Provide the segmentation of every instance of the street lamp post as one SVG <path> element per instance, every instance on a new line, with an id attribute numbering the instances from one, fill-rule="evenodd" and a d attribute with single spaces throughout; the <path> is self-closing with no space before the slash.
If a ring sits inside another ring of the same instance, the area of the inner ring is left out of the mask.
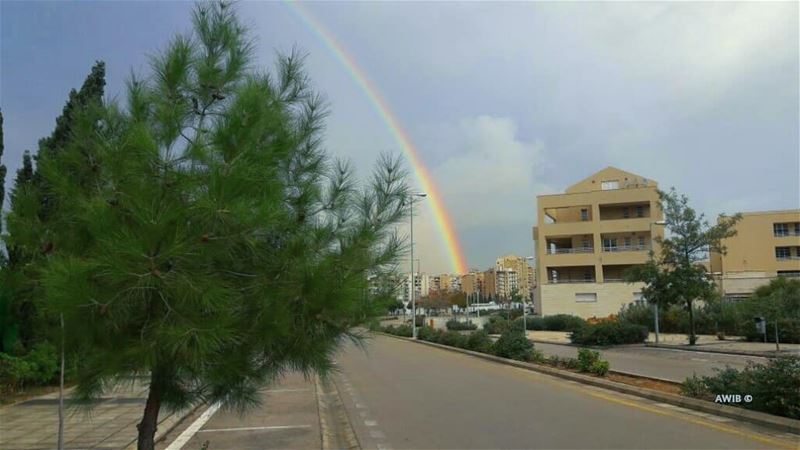
<path id="1" fill-rule="evenodd" d="M 410 244 L 411 284 L 412 319 L 412 338 L 417 339 L 416 315 L 415 292 L 416 292 L 415 285 L 414 264 L 413 249 L 414 245 L 413 236 L 413 209 L 414 197 L 424 198 L 428 194 L 419 192 L 410 194 L 409 204 L 410 214 Z"/>
<path id="2" fill-rule="evenodd" d="M 654 322 L 655 340 L 655 344 L 658 345 L 659 343 L 659 306 L 657 302 L 654 302 Z M 662 220 L 659 221 L 651 222 L 650 227 L 651 251 L 654 251 L 652 243 L 653 241 L 653 225 L 657 225 L 662 226 L 666 225 L 666 222 Z"/>

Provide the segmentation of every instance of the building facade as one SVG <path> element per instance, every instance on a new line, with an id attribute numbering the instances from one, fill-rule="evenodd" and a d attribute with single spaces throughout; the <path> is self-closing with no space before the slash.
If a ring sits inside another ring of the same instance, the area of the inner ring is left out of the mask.
<path id="1" fill-rule="evenodd" d="M 462 275 L 460 278 L 460 283 L 461 291 L 465 293 L 469 297 L 480 295 L 484 295 L 484 273 L 476 270 L 471 270 L 470 273 Z"/>
<path id="2" fill-rule="evenodd" d="M 610 166 L 565 189 L 563 194 L 537 196 L 537 224 L 533 229 L 536 252 L 537 287 L 534 299 L 536 312 L 542 315 L 571 314 L 583 317 L 602 317 L 618 313 L 622 307 L 640 298 L 641 283 L 630 284 L 623 281 L 623 273 L 629 268 L 646 262 L 655 237 L 663 236 L 662 216 L 656 182 Z"/>
<path id="3" fill-rule="evenodd" d="M 526 258 L 514 255 L 504 255 L 497 259 L 495 265 L 495 270 L 511 270 L 515 272 L 514 276 L 516 280 L 514 286 L 507 286 L 503 288 L 510 294 L 515 287 L 518 291 L 519 295 L 528 300 L 532 299 L 535 278 L 533 274 L 533 269 L 526 259 Z"/>
<path id="4" fill-rule="evenodd" d="M 760 286 L 779 276 L 800 277 L 800 210 L 745 212 L 736 226 L 737 235 L 722 241 L 727 250 L 725 254 L 714 253 L 710 254 L 710 269 L 723 293 L 727 297 L 748 297 Z"/>

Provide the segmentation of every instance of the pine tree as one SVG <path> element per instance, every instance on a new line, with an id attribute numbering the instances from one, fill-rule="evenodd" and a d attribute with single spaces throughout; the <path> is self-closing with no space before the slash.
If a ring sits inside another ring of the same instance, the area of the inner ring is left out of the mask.
<path id="1" fill-rule="evenodd" d="M 4 232 L 3 231 L 3 227 L 2 214 L 5 197 L 5 179 L 7 171 L 6 166 L 2 164 L 2 158 L 4 151 L 3 119 L 2 111 L 0 111 L 0 233 Z M 2 250 L 0 250 L 0 263 L 3 259 Z"/>
<path id="2" fill-rule="evenodd" d="M 332 160 L 322 148 L 321 133 L 327 110 L 320 96 L 311 91 L 300 54 L 279 55 L 273 74 L 252 69 L 252 44 L 231 6 L 225 3 L 199 3 L 193 15 L 193 35 L 175 37 L 163 53 L 153 58 L 151 75 L 129 80 L 126 106 L 111 104 L 71 113 L 70 138 L 61 142 L 59 150 L 38 160 L 37 173 L 56 202 L 42 228 L 40 217 L 16 217 L 18 228 L 28 220 L 35 234 L 12 241 L 28 248 L 43 243 L 32 274 L 42 287 L 43 304 L 54 314 L 63 314 L 69 350 L 81 353 L 76 392 L 81 399 L 94 397 L 110 384 L 136 373 L 149 379 L 148 397 L 139 426 L 138 448 L 152 449 L 159 411 L 201 401 L 218 401 L 242 409 L 257 403 L 259 388 L 290 370 L 326 375 L 331 369 L 331 357 L 345 338 L 359 339 L 352 328 L 386 309 L 370 295 L 368 279 L 390 272 L 405 247 L 395 231 L 406 212 L 407 187 L 399 160 L 381 156 L 371 179 L 362 185 L 355 180 L 350 165 Z"/>

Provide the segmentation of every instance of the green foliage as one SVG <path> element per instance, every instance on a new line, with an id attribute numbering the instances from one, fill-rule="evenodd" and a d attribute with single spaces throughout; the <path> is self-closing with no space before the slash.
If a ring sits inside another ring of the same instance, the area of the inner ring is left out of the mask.
<path id="1" fill-rule="evenodd" d="M 586 325 L 586 321 L 579 317 L 566 314 L 558 314 L 542 317 L 543 329 L 549 331 L 575 331 Z"/>
<path id="2" fill-rule="evenodd" d="M 397 325 L 399 326 L 389 325 L 381 330 L 386 333 L 404 337 L 412 337 L 412 326 L 403 324 L 405 325 Z"/>
<path id="3" fill-rule="evenodd" d="M 448 330 L 450 331 L 440 332 L 438 339 L 438 343 L 449 346 L 462 348 L 466 348 L 466 344 L 468 339 L 465 335 L 453 330 Z"/>
<path id="4" fill-rule="evenodd" d="M 499 339 L 494 344 L 492 352 L 497 356 L 519 360 L 526 361 L 530 358 L 530 353 L 534 346 L 527 338 L 521 329 L 514 327 L 510 327 L 503 331 Z"/>
<path id="5" fill-rule="evenodd" d="M 251 39 L 229 4 L 203 2 L 195 7 L 193 35 L 175 37 L 162 53 L 153 57 L 150 74 L 129 81 L 126 106 L 96 104 L 69 112 L 67 124 L 42 143 L 36 174 L 42 181 L 36 192 L 19 191 L 17 210 L 9 216 L 9 243 L 32 255 L 27 273 L 38 297 L 51 315 L 64 314 L 68 350 L 80 353 L 76 394 L 84 399 L 96 396 L 108 385 L 132 374 L 149 374 L 149 397 L 157 406 L 178 407 L 200 401 L 221 401 L 240 410 L 258 403 L 260 388 L 289 370 L 328 375 L 333 356 L 345 338 L 358 339 L 352 328 L 385 311 L 385 305 L 371 301 L 368 279 L 388 273 L 405 248 L 395 229 L 407 213 L 408 190 L 399 160 L 382 157 L 368 183 L 357 183 L 348 164 L 332 160 L 320 145 L 326 110 L 320 96 L 312 91 L 299 54 L 281 55 L 272 74 L 253 67 Z M 140 423 L 140 445 L 151 448 L 156 419 L 150 407 Z"/>
<path id="6" fill-rule="evenodd" d="M 483 329 L 489 334 L 501 334 L 510 327 L 510 323 L 504 318 L 498 315 L 494 315 L 489 317 L 488 321 L 483 324 Z"/>
<path id="7" fill-rule="evenodd" d="M 469 350 L 475 351 L 483 353 L 491 353 L 493 343 L 487 332 L 483 330 L 474 331 L 468 335 L 465 348 Z"/>
<path id="8" fill-rule="evenodd" d="M 473 323 L 470 321 L 466 322 L 453 319 L 446 322 L 446 326 L 448 330 L 465 331 L 477 330 L 477 324 Z"/>
<path id="9" fill-rule="evenodd" d="M 55 381 L 58 371 L 58 356 L 54 347 L 48 343 L 41 343 L 34 346 L 29 353 L 23 356 L 14 356 L 4 353 L 0 353 L 0 392 L 13 392 L 26 387 L 47 385 Z"/>
<path id="10" fill-rule="evenodd" d="M 588 324 L 571 333 L 570 338 L 571 342 L 580 345 L 595 345 L 600 346 L 643 343 L 647 338 L 648 334 L 648 330 L 643 326 L 617 321 L 604 321 L 594 324 Z"/>
<path id="11" fill-rule="evenodd" d="M 545 329 L 544 324 L 545 322 L 543 317 L 529 317 L 526 322 L 526 326 L 527 330 L 540 331 Z"/>
<path id="12" fill-rule="evenodd" d="M 633 267 L 626 272 L 625 277 L 628 282 L 644 282 L 645 286 L 642 290 L 642 296 L 648 303 L 660 305 L 684 304 L 689 314 L 689 339 L 692 346 L 696 341 L 693 303 L 698 299 L 708 299 L 714 297 L 714 287 L 703 266 L 697 263 L 711 251 L 724 254 L 726 250 L 722 241 L 736 234 L 735 225 L 741 218 L 740 214 L 732 216 L 720 216 L 716 225 L 710 226 L 702 214 L 698 215 L 689 205 L 688 198 L 684 195 L 679 195 L 674 188 L 669 192 L 659 192 L 660 204 L 670 237 L 664 239 L 656 238 L 658 253 L 651 252 L 651 259 L 646 264 Z"/>
<path id="13" fill-rule="evenodd" d="M 797 388 L 800 384 L 800 357 L 780 357 L 769 360 L 766 364 L 761 364 L 750 361 L 745 369 L 739 370 L 728 367 L 724 369 L 716 369 L 716 375 L 699 378 L 695 377 L 688 378 L 682 385 L 682 394 L 689 396 L 713 401 L 717 394 L 727 394 L 752 395 L 752 401 L 732 404 L 741 407 L 800 420 L 800 392 Z"/>
<path id="14" fill-rule="evenodd" d="M 789 343 L 800 344 L 800 319 L 787 318 L 777 320 L 778 328 L 778 336 L 780 343 Z M 765 336 L 757 331 L 754 321 L 750 320 L 744 328 L 744 336 L 748 341 L 763 342 Z M 766 324 L 766 334 L 767 342 L 775 342 L 775 321 L 768 321 Z"/>
<path id="15" fill-rule="evenodd" d="M 589 371 L 590 367 L 597 361 L 599 360 L 599 352 L 592 350 L 584 348 L 580 348 L 578 351 L 578 368 L 582 371 Z"/>
<path id="16" fill-rule="evenodd" d="M 4 151 L 3 117 L 1 110 L 0 112 L 0 212 L 2 214 L 5 197 L 5 179 L 7 171 L 6 166 L 2 164 L 2 158 Z M 0 250 L 0 267 L 2 267 L 4 263 L 4 257 Z M 3 230 L 3 224 L 1 219 L 0 221 L 0 234 Z"/>

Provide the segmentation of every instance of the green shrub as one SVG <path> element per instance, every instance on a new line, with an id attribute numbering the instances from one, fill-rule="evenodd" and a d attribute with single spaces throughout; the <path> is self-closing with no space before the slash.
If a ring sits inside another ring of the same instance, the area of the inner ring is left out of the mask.
<path id="1" fill-rule="evenodd" d="M 592 350 L 584 348 L 580 348 L 578 351 L 578 367 L 580 371 L 588 372 L 594 363 L 600 360 L 599 352 Z"/>
<path id="2" fill-rule="evenodd" d="M 786 318 L 778 320 L 778 327 L 779 339 L 781 343 L 800 343 L 800 319 Z M 742 325 L 743 334 L 748 341 L 763 341 L 765 335 L 758 333 L 753 318 L 749 318 L 748 322 Z M 769 320 L 766 324 L 766 333 L 768 342 L 775 342 L 775 323 Z"/>
<path id="3" fill-rule="evenodd" d="M 498 340 L 494 344 L 491 352 L 497 356 L 519 360 L 526 361 L 530 352 L 534 348 L 533 343 L 528 340 L 521 329 L 513 328 L 508 328 L 503 332 Z"/>
<path id="4" fill-rule="evenodd" d="M 557 314 L 543 317 L 543 329 L 549 331 L 575 331 L 586 325 L 586 321 L 579 317 L 566 314 Z"/>
<path id="5" fill-rule="evenodd" d="M 59 358 L 55 347 L 47 342 L 36 344 L 24 358 L 31 367 L 32 372 L 29 381 L 35 385 L 46 385 L 55 381 L 57 377 L 59 369 Z"/>
<path id="6" fill-rule="evenodd" d="M 439 343 L 448 346 L 464 348 L 466 344 L 467 337 L 458 332 L 458 331 L 450 330 L 440 334 Z"/>
<path id="7" fill-rule="evenodd" d="M 555 367 L 560 367 L 570 369 L 578 369 L 578 360 L 574 358 L 561 357 L 553 355 L 547 358 L 546 363 Z"/>
<path id="8" fill-rule="evenodd" d="M 417 329 L 417 335 L 420 340 L 422 340 L 435 343 L 439 343 L 441 339 L 442 333 L 440 330 L 437 330 L 430 327 L 422 327 Z"/>
<path id="9" fill-rule="evenodd" d="M 383 331 L 389 334 L 405 337 L 412 337 L 412 327 L 409 325 L 403 324 L 405 325 L 397 325 L 399 326 L 390 325 L 383 328 Z"/>
<path id="10" fill-rule="evenodd" d="M 510 316 L 510 321 L 516 319 L 522 316 L 523 312 L 521 308 L 511 309 Z M 494 314 L 497 314 L 495 315 L 504 319 L 509 320 L 509 313 L 508 309 L 503 309 Z"/>
<path id="11" fill-rule="evenodd" d="M 547 358 L 540 350 L 532 349 L 528 352 L 525 361 L 537 363 L 545 363 L 547 360 Z"/>
<path id="12" fill-rule="evenodd" d="M 470 350 L 485 353 L 491 353 L 493 343 L 487 332 L 483 330 L 475 331 L 469 334 L 467 338 L 466 344 L 466 348 Z"/>
<path id="13" fill-rule="evenodd" d="M 544 330 L 544 319 L 541 317 L 528 317 L 526 325 L 527 330 L 539 331 Z"/>
<path id="14" fill-rule="evenodd" d="M 598 360 L 593 363 L 590 367 L 588 371 L 591 373 L 601 376 L 606 376 L 610 369 L 610 363 L 605 360 Z"/>
<path id="15" fill-rule="evenodd" d="M 716 375 L 699 378 L 695 377 L 687 378 L 682 387 L 682 393 L 688 396 L 707 399 L 713 401 L 716 395 L 727 394 L 752 395 L 752 401 L 748 402 L 734 403 L 733 405 L 745 408 L 796 419 L 800 418 L 800 358 L 792 356 L 771 359 L 765 364 L 750 362 L 742 371 L 728 367 L 724 369 L 716 369 Z"/>
<path id="16" fill-rule="evenodd" d="M 17 390 L 23 388 L 32 377 L 35 371 L 31 364 L 26 361 L 22 358 L 17 357 L 4 353 L 0 353 L 0 387 L 3 392 L 12 392 Z"/>
<path id="17" fill-rule="evenodd" d="M 598 323 L 584 326 L 571 333 L 570 338 L 571 342 L 580 345 L 596 345 L 600 346 L 643 343 L 648 338 L 648 331 L 646 327 L 625 322 L 618 322 L 604 321 Z"/>
<path id="18" fill-rule="evenodd" d="M 510 327 L 509 322 L 505 319 L 499 316 L 490 316 L 489 320 L 483 325 L 483 329 L 490 334 L 501 334 Z"/>
<path id="19" fill-rule="evenodd" d="M 454 319 L 446 322 L 446 326 L 448 330 L 453 330 L 460 331 L 458 330 L 467 331 L 476 330 L 478 326 L 470 321 L 468 322 L 459 321 Z"/>

